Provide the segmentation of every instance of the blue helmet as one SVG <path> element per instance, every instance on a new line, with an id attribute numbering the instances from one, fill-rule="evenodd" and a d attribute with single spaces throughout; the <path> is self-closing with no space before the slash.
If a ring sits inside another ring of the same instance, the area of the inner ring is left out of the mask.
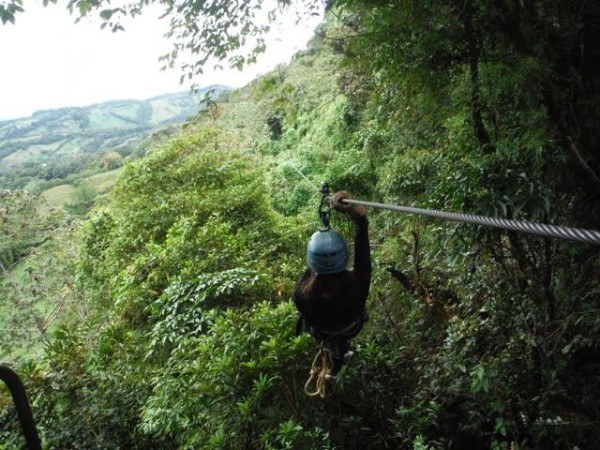
<path id="1" fill-rule="evenodd" d="M 340 233 L 332 230 L 322 230 L 314 233 L 310 239 L 307 248 L 307 262 L 310 269 L 317 274 L 328 274 L 340 272 L 346 270 L 349 258 L 346 243 Z"/>

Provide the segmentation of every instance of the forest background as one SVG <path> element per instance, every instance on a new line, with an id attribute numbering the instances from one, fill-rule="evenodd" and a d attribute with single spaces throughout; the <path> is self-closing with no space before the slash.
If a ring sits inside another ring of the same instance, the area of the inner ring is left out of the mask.
<path id="1" fill-rule="evenodd" d="M 355 342 L 358 357 L 346 367 L 326 400 L 306 397 L 302 389 L 317 345 L 308 335 L 294 336 L 296 313 L 288 298 L 304 267 L 304 244 L 317 225 L 315 189 L 300 178 L 294 166 L 316 183 L 326 180 L 334 190 L 346 189 L 363 199 L 598 229 L 600 192 L 599 130 L 600 9 L 592 1 L 417 1 L 389 2 L 350 0 L 327 4 L 326 20 L 310 47 L 290 63 L 236 91 L 225 93 L 176 131 L 147 142 L 142 157 L 126 164 L 112 190 L 79 207 L 42 215 L 35 192 L 2 190 L 2 247 L 12 258 L 9 269 L 3 259 L 2 292 L 25 310 L 24 319 L 40 332 L 11 358 L 13 367 L 24 377 L 42 439 L 46 448 L 382 449 L 387 448 L 592 449 L 600 439 L 599 251 L 597 247 L 369 210 L 374 276 L 368 305 L 370 320 Z M 174 31 L 200 55 L 213 54 L 234 65 L 250 63 L 257 52 L 264 51 L 250 2 L 167 2 Z M 5 392 L 0 399 L 0 447 L 22 448 L 11 400 Z M 113 12 L 100 2 L 71 2 L 82 14 L 98 12 L 109 26 L 119 28 Z M 1 5 L 1 20 L 18 17 L 18 0 Z M 351 225 L 335 215 L 333 225 L 351 239 Z M 259 37 L 249 51 L 239 36 Z M 213 27 L 193 27 L 199 14 Z M 3 353 L 15 337 L 3 332 Z M 33 315 L 33 302 L 43 310 Z"/>

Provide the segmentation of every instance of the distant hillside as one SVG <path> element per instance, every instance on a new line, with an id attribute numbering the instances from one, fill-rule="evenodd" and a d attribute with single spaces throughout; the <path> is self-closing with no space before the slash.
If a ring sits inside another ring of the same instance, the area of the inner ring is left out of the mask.
<path id="1" fill-rule="evenodd" d="M 127 152 L 154 130 L 172 124 L 180 123 L 190 116 L 198 112 L 201 100 L 208 88 L 193 95 L 189 92 L 162 95 L 145 100 L 127 100 L 111 101 L 84 107 L 73 107 L 50 110 L 37 111 L 31 117 L 4 121 L 0 121 L 0 173 L 24 166 L 30 167 L 59 161 L 64 162 L 74 157 L 109 151 Z M 222 86 L 214 86 L 216 94 L 228 88 Z"/>

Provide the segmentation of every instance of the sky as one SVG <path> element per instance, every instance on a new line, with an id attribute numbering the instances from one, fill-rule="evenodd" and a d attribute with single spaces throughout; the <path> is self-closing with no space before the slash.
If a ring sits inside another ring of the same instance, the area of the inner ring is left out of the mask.
<path id="1" fill-rule="evenodd" d="M 30 116 L 34 111 L 71 106 L 84 106 L 110 100 L 127 99 L 146 99 L 157 95 L 189 89 L 190 83 L 182 85 L 178 82 L 182 73 L 177 67 L 161 72 L 158 57 L 171 50 L 171 44 L 164 36 L 168 24 L 167 20 L 159 20 L 159 10 L 153 9 L 125 23 L 125 31 L 116 33 L 100 29 L 100 20 L 96 18 L 87 19 L 75 24 L 75 17 L 70 15 L 65 5 L 50 5 L 44 8 L 39 0 L 24 1 L 25 12 L 17 15 L 15 25 L 0 23 L 0 47 L 2 51 L 2 66 L 0 70 L 0 120 Z M 304 48 L 321 19 L 316 16 L 312 22 L 295 23 L 295 14 L 288 14 L 273 33 L 267 37 L 267 51 L 256 64 L 248 67 L 243 72 L 233 69 L 215 72 L 209 68 L 198 78 L 191 81 L 202 87 L 217 83 L 234 87 L 241 87 L 259 75 L 267 72 L 278 64 L 288 62 L 294 53 Z"/>

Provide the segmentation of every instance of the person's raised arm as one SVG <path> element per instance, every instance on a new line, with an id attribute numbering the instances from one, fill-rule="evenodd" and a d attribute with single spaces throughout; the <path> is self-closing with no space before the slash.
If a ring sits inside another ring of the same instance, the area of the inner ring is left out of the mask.
<path id="1" fill-rule="evenodd" d="M 354 272 L 360 282 L 368 288 L 371 276 L 371 265 L 370 250 L 368 232 L 368 222 L 364 205 L 344 204 L 343 199 L 352 198 L 352 195 L 345 191 L 341 191 L 334 194 L 331 199 L 331 207 L 336 210 L 342 212 L 347 213 L 355 224 L 356 228 L 356 233 L 354 241 Z"/>

